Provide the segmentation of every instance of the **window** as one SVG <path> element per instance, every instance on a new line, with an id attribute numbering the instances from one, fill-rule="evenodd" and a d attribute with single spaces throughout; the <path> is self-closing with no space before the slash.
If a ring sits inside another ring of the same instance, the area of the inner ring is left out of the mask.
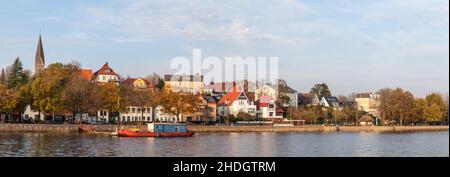
<path id="1" fill-rule="evenodd" d="M 269 115 L 271 117 L 273 117 L 273 112 L 270 112 Z"/>

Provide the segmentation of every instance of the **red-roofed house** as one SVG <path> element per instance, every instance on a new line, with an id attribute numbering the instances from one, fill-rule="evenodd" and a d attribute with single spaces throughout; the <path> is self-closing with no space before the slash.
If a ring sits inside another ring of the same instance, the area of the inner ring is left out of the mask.
<path id="1" fill-rule="evenodd" d="M 128 85 L 134 88 L 139 89 L 153 89 L 154 87 L 154 85 L 149 81 L 145 79 L 141 78 L 129 78 L 124 81 L 123 82 L 123 83 Z"/>
<path id="2" fill-rule="evenodd" d="M 92 69 L 81 69 L 80 74 L 81 77 L 89 81 L 91 81 L 93 76 L 93 72 Z"/>
<path id="3" fill-rule="evenodd" d="M 224 116 L 230 114 L 237 116 L 237 114 L 241 112 L 245 112 L 251 115 L 255 115 L 256 113 L 256 107 L 253 102 L 250 101 L 247 96 L 243 90 L 244 89 L 239 89 L 237 85 L 234 85 L 232 89 L 219 100 L 218 105 L 218 114 Z"/>
<path id="4" fill-rule="evenodd" d="M 275 102 L 271 96 L 262 96 L 258 99 L 260 100 L 257 100 L 256 105 L 259 111 L 258 112 L 258 118 L 267 119 L 276 119 L 283 118 L 282 114 L 277 114 L 277 111 L 279 111 L 276 106 Z"/>
<path id="5" fill-rule="evenodd" d="M 103 84 L 104 83 L 114 82 L 118 84 L 119 82 L 119 78 L 118 74 L 113 71 L 109 66 L 108 63 L 105 63 L 98 71 L 93 74 L 93 78 L 92 78 L 95 83 Z"/>

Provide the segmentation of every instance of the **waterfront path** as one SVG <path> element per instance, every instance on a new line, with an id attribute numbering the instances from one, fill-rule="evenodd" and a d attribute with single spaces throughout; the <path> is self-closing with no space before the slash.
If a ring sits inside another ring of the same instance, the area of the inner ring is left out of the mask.
<path id="1" fill-rule="evenodd" d="M 332 126 L 312 125 L 288 127 L 266 126 L 209 126 L 192 125 L 188 126 L 188 131 L 201 132 L 339 132 L 356 132 L 360 131 L 375 132 L 404 132 L 427 131 L 448 131 L 449 126 Z M 77 126 L 73 124 L 0 124 L 0 132 L 44 132 L 67 133 L 73 133 L 78 132 Z M 88 125 L 97 133 L 110 133 L 115 131 L 118 125 Z M 124 125 L 123 128 L 138 128 L 143 129 L 147 126 L 139 125 Z"/>

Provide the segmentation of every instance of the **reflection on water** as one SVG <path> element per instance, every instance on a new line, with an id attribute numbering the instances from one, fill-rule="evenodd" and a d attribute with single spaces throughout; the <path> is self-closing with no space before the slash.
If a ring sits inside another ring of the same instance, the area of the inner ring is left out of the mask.
<path id="1" fill-rule="evenodd" d="M 233 157 L 275 157 L 279 156 L 292 157 L 317 156 L 321 157 L 352 156 L 360 157 L 397 156 L 449 156 L 449 131 L 439 132 L 399 133 L 369 133 L 365 132 L 355 133 L 199 133 L 190 138 L 122 138 L 99 135 L 30 133 L 0 133 L 0 156 L 109 156 L 121 156 L 173 157 L 216 157 L 220 156 Z"/>

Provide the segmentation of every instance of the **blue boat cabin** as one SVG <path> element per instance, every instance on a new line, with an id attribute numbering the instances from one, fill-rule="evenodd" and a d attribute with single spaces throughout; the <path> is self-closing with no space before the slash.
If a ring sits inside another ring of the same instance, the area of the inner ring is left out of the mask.
<path id="1" fill-rule="evenodd" d="M 183 124 L 177 124 L 159 123 L 149 123 L 151 124 L 147 124 L 148 128 L 148 131 L 158 133 L 186 133 L 187 131 L 187 126 Z"/>

